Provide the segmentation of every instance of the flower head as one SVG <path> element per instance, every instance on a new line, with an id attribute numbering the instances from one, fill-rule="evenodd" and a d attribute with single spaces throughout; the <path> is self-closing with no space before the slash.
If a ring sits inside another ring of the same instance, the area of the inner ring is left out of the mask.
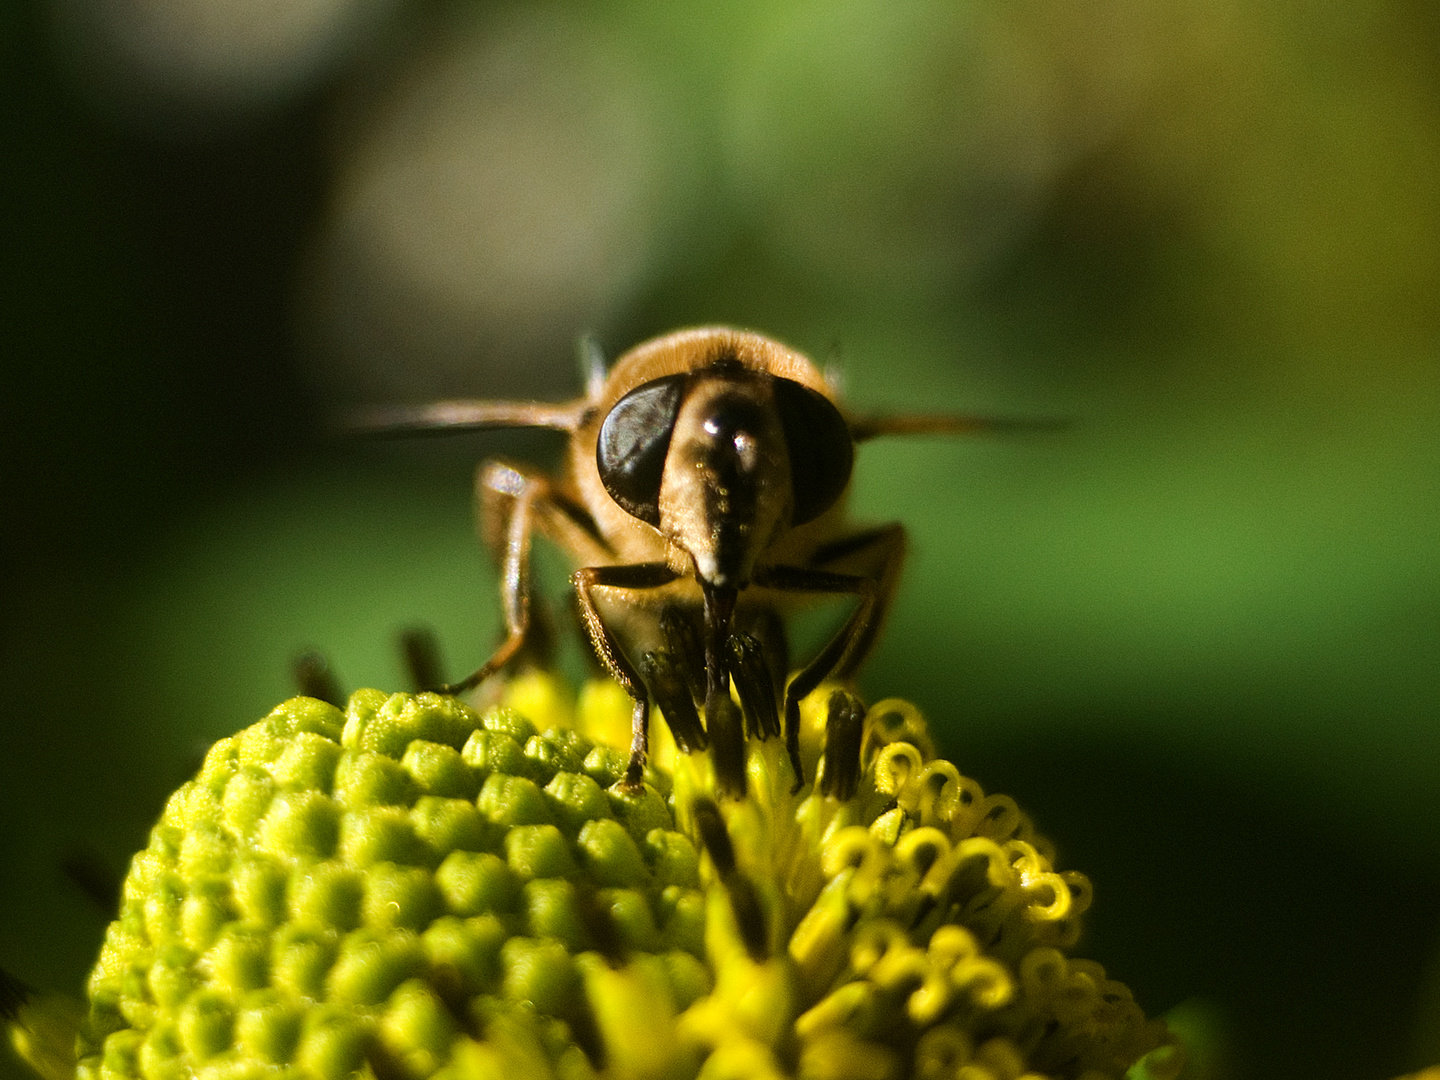
<path id="1" fill-rule="evenodd" d="M 630 702 L 614 683 L 588 683 L 574 702 L 560 680 L 540 672 L 515 679 L 480 713 L 450 697 L 359 691 L 344 710 L 300 697 L 211 749 L 198 776 L 172 796 L 146 850 L 135 857 L 90 986 L 74 1071 L 79 1080 L 246 1080 L 270 1077 L 340 1080 L 361 1072 L 382 1080 L 591 1080 L 779 1080 L 997 1080 L 1120 1077 L 1140 1059 L 1157 1075 L 1179 1065 L 1165 1034 L 1097 964 L 1069 957 L 1091 890 L 1082 874 L 1054 870 L 1052 851 L 1009 797 L 990 794 L 939 758 L 914 706 L 893 699 L 864 710 L 846 693 L 817 692 L 804 703 L 801 759 L 815 782 L 798 789 L 781 740 L 749 741 L 745 799 L 720 794 L 707 756 L 682 754 L 660 729 L 643 786 L 624 785 Z"/>

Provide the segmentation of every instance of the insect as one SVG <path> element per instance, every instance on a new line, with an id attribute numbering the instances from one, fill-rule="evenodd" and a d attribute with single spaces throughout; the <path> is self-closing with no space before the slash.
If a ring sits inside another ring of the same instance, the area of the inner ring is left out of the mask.
<path id="1" fill-rule="evenodd" d="M 997 426 L 997 421 L 958 416 L 863 417 L 848 413 L 821 372 L 806 357 L 761 334 L 711 326 L 675 332 L 634 347 L 607 372 L 597 349 L 588 352 L 586 395 L 568 403 L 453 401 L 378 411 L 356 422 L 363 431 L 394 433 L 536 426 L 568 434 L 568 457 L 558 476 L 497 459 L 480 465 L 476 487 L 484 534 L 501 558 L 505 640 L 479 669 L 445 692 L 468 691 L 505 666 L 523 647 L 531 625 L 529 564 L 532 539 L 538 532 L 565 551 L 578 567 L 571 578 L 585 630 L 601 663 L 633 699 L 631 747 L 625 781 L 639 784 L 648 753 L 648 710 L 658 703 L 682 751 L 711 750 L 718 785 L 732 796 L 744 794 L 744 738 L 783 735 L 798 788 L 805 780 L 799 752 L 799 702 L 827 678 L 849 679 L 871 650 L 894 593 L 906 546 L 900 523 L 851 530 L 843 513 L 857 444 L 882 435 L 970 431 Z M 851 596 L 854 606 L 834 636 L 791 677 L 784 618 L 804 596 Z"/>

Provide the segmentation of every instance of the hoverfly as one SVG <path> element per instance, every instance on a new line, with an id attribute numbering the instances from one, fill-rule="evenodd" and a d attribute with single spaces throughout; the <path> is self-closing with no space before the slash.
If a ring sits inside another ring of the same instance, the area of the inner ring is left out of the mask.
<path id="1" fill-rule="evenodd" d="M 970 431 L 997 426 L 996 421 L 956 416 L 862 417 L 843 410 L 834 388 L 807 358 L 762 334 L 709 326 L 676 332 L 633 347 L 608 371 L 594 348 L 587 355 L 587 393 L 571 403 L 451 401 L 379 411 L 357 421 L 361 430 L 389 433 L 528 427 L 556 429 L 569 435 L 568 458 L 558 476 L 497 459 L 480 465 L 476 485 L 484 535 L 500 556 L 506 638 L 479 670 L 442 692 L 466 692 L 505 666 L 521 650 L 531 625 L 529 563 L 532 538 L 537 532 L 564 550 L 578 567 L 571 579 L 586 632 L 601 663 L 633 700 L 631 748 L 625 781 L 638 785 L 648 755 L 648 717 L 652 701 L 662 709 L 679 747 L 688 753 L 710 747 L 718 785 L 733 796 L 744 794 L 744 738 L 783 734 L 798 788 L 805 781 L 799 753 L 799 702 L 827 678 L 848 680 L 871 650 L 895 590 L 906 543 L 901 524 L 848 530 L 843 510 L 857 444 L 882 435 Z M 801 595 L 853 596 L 854 608 L 833 637 L 785 683 L 790 661 L 783 617 Z M 741 704 L 731 701 L 732 680 Z"/>

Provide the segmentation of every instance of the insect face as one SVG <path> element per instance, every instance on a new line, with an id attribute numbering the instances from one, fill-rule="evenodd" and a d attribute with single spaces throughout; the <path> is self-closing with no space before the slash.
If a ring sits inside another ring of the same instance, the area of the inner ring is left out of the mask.
<path id="1" fill-rule="evenodd" d="M 759 557 L 792 521 L 793 505 L 788 456 L 769 386 L 759 378 L 711 377 L 695 380 L 679 407 L 659 491 L 660 533 L 691 556 L 698 579 L 713 587 L 737 589 L 749 584 Z"/>
<path id="2" fill-rule="evenodd" d="M 607 502 L 651 526 L 661 536 L 693 553 L 696 563 L 717 560 L 715 526 L 727 534 L 727 549 L 741 531 L 727 528 L 745 522 L 746 544 L 753 549 L 778 533 L 813 520 L 841 498 L 850 478 L 854 452 L 848 426 L 819 372 L 805 358 L 766 338 L 730 331 L 702 330 L 679 333 L 642 345 L 618 360 L 572 446 L 571 467 L 589 508 L 596 512 L 607 532 L 624 533 Z M 721 577 L 733 577 L 739 568 L 732 562 L 714 569 Z M 738 554 L 730 557 L 753 566 L 754 559 Z"/>

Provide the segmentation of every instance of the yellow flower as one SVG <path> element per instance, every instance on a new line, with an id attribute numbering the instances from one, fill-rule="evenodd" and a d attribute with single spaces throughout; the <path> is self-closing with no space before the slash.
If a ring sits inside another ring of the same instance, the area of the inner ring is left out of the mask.
<path id="1" fill-rule="evenodd" d="M 146 850 L 135 857 L 89 988 L 89 1006 L 72 1059 L 61 1031 L 37 1038 L 44 1007 L 22 1014 L 17 1043 L 49 1080 L 289 1080 L 342 1080 L 358 1073 L 380 1080 L 767 1080 L 1017 1080 L 1176 1075 L 1182 1060 L 1167 1035 L 1098 964 L 1068 956 L 1092 893 L 1082 874 L 1056 871 L 1051 850 L 1008 796 L 989 794 L 936 755 L 922 718 L 910 704 L 890 699 L 865 710 L 823 688 L 804 702 L 801 759 L 812 782 L 798 789 L 782 741 L 748 741 L 746 798 L 719 796 L 708 756 L 679 754 L 660 721 L 642 789 L 623 786 L 630 702 L 613 682 L 588 683 L 575 701 L 559 679 L 539 672 L 512 680 L 481 713 L 449 697 L 359 691 L 342 711 L 301 697 L 211 749 L 198 776 L 172 796 Z"/>

